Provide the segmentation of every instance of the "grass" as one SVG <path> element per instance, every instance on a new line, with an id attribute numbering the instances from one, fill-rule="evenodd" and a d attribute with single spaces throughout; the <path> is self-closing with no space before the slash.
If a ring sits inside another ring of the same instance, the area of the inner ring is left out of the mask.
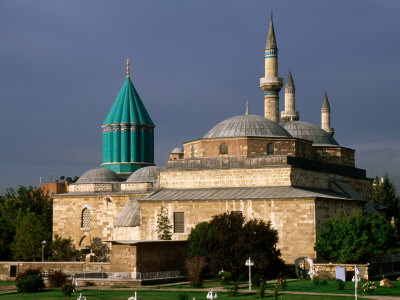
<path id="1" fill-rule="evenodd" d="M 90 300 L 125 300 L 129 297 L 133 296 L 134 294 L 133 290 L 128 291 L 102 290 L 82 290 L 78 290 L 78 291 L 72 295 L 71 299 L 76 299 L 78 297 L 80 292 Z M 44 292 L 32 294 L 22 293 L 15 293 L 4 295 L 0 295 L 0 299 L 5 300 L 22 300 L 26 299 L 41 300 L 47 300 L 66 299 L 58 290 L 48 290 Z M 175 291 L 138 291 L 137 295 L 145 300 L 163 300 L 178 299 L 177 297 L 179 292 Z M 319 296 L 282 294 L 277 298 L 280 300 L 327 300 L 354 299 L 354 296 L 345 297 L 337 296 Z M 218 299 L 230 299 L 245 300 L 260 299 L 254 294 L 240 294 L 236 297 L 232 297 L 227 293 L 218 293 Z M 194 297 L 197 299 L 206 299 L 206 292 L 186 292 L 190 300 Z M 269 300 L 273 299 L 272 294 L 267 294 L 265 298 Z"/>
<path id="2" fill-rule="evenodd" d="M 16 284 L 16 282 L 14 281 L 0 281 L 0 287 L 9 286 L 15 286 Z"/>

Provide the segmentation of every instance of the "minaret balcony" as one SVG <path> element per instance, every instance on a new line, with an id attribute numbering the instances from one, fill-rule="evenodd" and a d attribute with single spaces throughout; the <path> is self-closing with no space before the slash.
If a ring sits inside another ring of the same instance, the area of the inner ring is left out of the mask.
<path id="1" fill-rule="evenodd" d="M 264 90 L 269 89 L 278 89 L 280 90 L 283 85 L 283 78 L 279 77 L 268 77 L 270 78 L 263 77 L 265 78 L 260 78 L 260 87 L 264 89 Z"/>

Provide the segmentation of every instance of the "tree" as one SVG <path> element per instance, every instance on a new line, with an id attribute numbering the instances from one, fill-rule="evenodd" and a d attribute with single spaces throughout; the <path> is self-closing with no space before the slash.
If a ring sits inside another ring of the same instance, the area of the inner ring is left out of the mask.
<path id="1" fill-rule="evenodd" d="M 164 207 L 161 207 L 161 211 L 157 218 L 157 229 L 158 239 L 161 240 L 171 240 L 172 236 L 172 231 L 171 233 L 172 226 L 168 217 L 168 214 Z"/>
<path id="2" fill-rule="evenodd" d="M 374 191 L 374 200 L 378 203 L 387 207 L 388 207 L 388 216 L 387 214 L 388 219 L 394 218 L 397 226 L 399 222 L 400 212 L 400 199 L 396 193 L 396 189 L 394 185 L 389 178 L 387 174 L 382 178 L 376 176 L 373 183 Z"/>
<path id="3" fill-rule="evenodd" d="M 318 236 L 314 247 L 318 254 L 327 260 L 332 262 L 347 263 L 366 263 L 378 256 L 387 253 L 388 250 L 396 246 L 397 237 L 396 231 L 389 222 L 379 215 L 373 214 L 364 214 L 360 213 L 347 217 L 343 212 L 333 217 L 322 224 L 322 228 L 318 232 Z"/>
<path id="4" fill-rule="evenodd" d="M 70 261 L 80 255 L 80 251 L 75 249 L 75 246 L 73 245 L 73 241 L 71 238 L 65 239 L 67 238 L 62 238 L 56 234 L 54 237 L 54 239 L 51 244 L 52 255 L 49 259 L 49 260 L 54 261 Z"/>
<path id="5" fill-rule="evenodd" d="M 108 256 L 110 252 L 110 250 L 108 246 L 102 242 L 102 239 L 98 237 L 92 238 L 90 248 L 92 253 L 93 253 L 98 257 L 99 257 L 101 261 L 108 261 Z"/>
<path id="6" fill-rule="evenodd" d="M 17 190 L 13 189 L 7 189 L 6 193 L 0 197 L 0 257 L 4 260 L 9 260 L 13 258 L 13 249 L 12 244 L 16 235 L 16 231 L 24 216 L 29 212 L 34 212 L 36 215 L 42 222 L 45 226 L 45 230 L 51 235 L 52 225 L 52 200 L 46 195 L 44 195 L 42 190 L 30 186 L 28 187 L 20 186 Z"/>
<path id="7" fill-rule="evenodd" d="M 268 278 L 273 278 L 280 272 L 283 265 L 280 251 L 277 247 L 278 237 L 277 231 L 273 229 L 271 223 L 256 219 L 250 220 L 246 223 L 242 213 L 235 212 L 231 212 L 214 216 L 208 224 L 200 223 L 193 229 L 188 238 L 189 255 L 205 255 L 208 259 L 210 269 L 214 276 L 221 270 L 230 271 L 234 277 L 238 278 L 242 274 L 248 271 L 244 263 L 249 256 L 254 262 L 254 266 L 253 270 L 262 274 Z"/>
<path id="8" fill-rule="evenodd" d="M 28 212 L 23 218 L 21 222 L 17 228 L 15 238 L 13 244 L 13 256 L 15 260 L 32 261 L 39 260 L 41 257 L 41 244 L 43 240 L 49 240 L 51 237 L 50 233 L 46 230 L 46 226 L 45 226 L 40 218 L 33 212 Z"/>

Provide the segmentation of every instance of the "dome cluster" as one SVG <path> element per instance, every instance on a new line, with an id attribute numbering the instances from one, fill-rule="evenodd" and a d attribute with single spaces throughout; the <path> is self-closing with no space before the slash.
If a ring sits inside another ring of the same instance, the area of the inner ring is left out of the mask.
<path id="1" fill-rule="evenodd" d="M 249 115 L 245 114 L 229 118 L 217 124 L 208 132 L 204 135 L 203 139 L 238 137 L 277 137 L 298 138 L 310 141 L 315 145 L 330 145 L 339 146 L 338 142 L 328 133 L 319 127 L 310 123 L 299 121 L 292 121 L 286 122 L 281 125 L 261 116 L 255 115 Z"/>

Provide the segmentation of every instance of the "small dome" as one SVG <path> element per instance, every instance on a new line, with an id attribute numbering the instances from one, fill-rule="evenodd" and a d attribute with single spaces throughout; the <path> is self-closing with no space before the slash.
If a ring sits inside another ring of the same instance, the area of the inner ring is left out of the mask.
<path id="1" fill-rule="evenodd" d="M 221 122 L 214 126 L 203 138 L 215 138 L 238 137 L 250 136 L 265 137 L 291 137 L 290 133 L 289 133 L 281 126 L 273 121 L 257 115 L 248 115 L 246 114 L 232 117 Z"/>
<path id="2" fill-rule="evenodd" d="M 183 154 L 184 152 L 182 148 L 180 147 L 175 147 L 171 152 L 171 154 Z"/>
<path id="3" fill-rule="evenodd" d="M 76 183 L 76 184 L 95 183 L 116 182 L 122 181 L 121 180 L 117 173 L 108 169 L 102 168 L 95 168 L 97 169 L 92 169 L 87 171 L 80 177 Z"/>
<path id="4" fill-rule="evenodd" d="M 156 184 L 158 180 L 158 170 L 160 170 L 160 168 L 156 166 L 147 166 L 149 167 L 144 167 L 139 169 L 130 175 L 126 182 L 131 182 L 146 183 L 151 182 L 154 184 Z"/>
<path id="5" fill-rule="evenodd" d="M 296 121 L 290 121 L 283 124 L 283 127 L 294 137 L 312 141 L 314 145 L 334 145 L 339 146 L 338 142 L 328 133 L 319 127 L 315 125 L 306 122 Z"/>

